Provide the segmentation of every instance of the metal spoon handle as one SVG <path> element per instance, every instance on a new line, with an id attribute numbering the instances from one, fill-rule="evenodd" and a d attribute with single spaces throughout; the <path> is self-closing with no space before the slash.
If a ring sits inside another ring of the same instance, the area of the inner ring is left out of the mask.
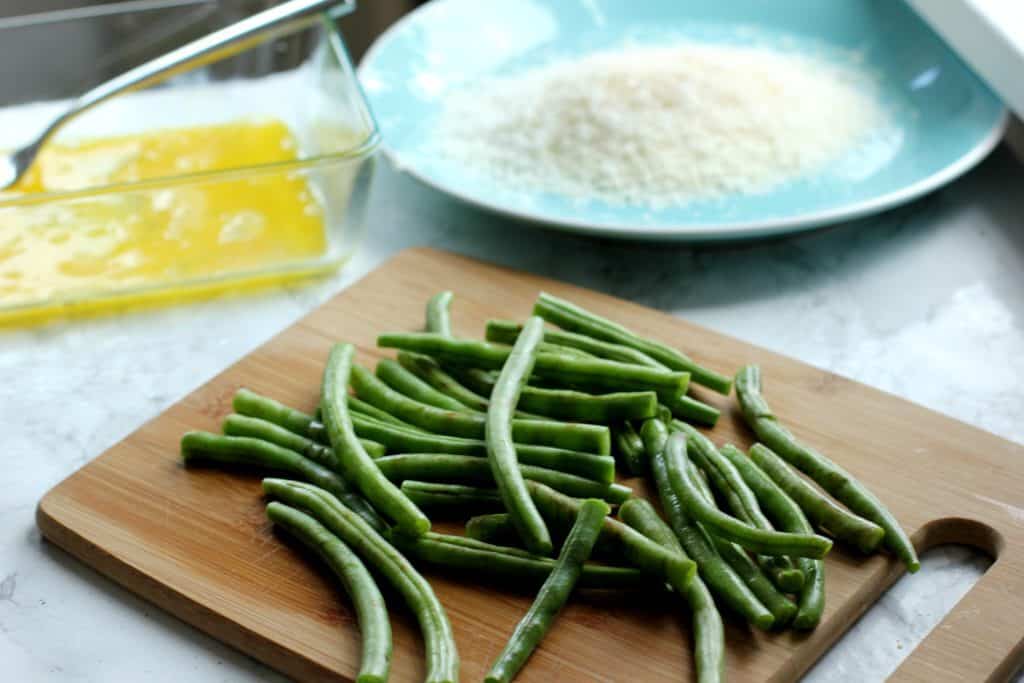
<path id="1" fill-rule="evenodd" d="M 185 71 L 240 53 L 257 44 L 301 29 L 315 22 L 318 16 L 334 6 L 331 15 L 336 17 L 351 12 L 355 5 L 354 0 L 289 0 L 189 43 L 133 68 L 99 85 L 76 98 L 68 109 L 57 118 L 42 132 L 34 146 L 38 147 L 68 121 L 79 114 L 119 94 L 153 85 Z"/>

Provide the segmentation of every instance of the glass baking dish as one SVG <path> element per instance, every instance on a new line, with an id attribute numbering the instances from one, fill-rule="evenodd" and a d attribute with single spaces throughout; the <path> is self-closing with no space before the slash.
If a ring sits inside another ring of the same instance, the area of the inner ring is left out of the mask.
<path id="1" fill-rule="evenodd" d="M 349 258 L 361 238 L 378 134 L 335 21 L 325 16 L 313 27 L 254 46 L 242 53 L 178 75 L 159 85 L 118 97 L 71 121 L 48 145 L 86 151 L 91 141 L 170 140 L 182 131 L 205 131 L 206 139 L 240 147 L 251 139 L 236 135 L 241 129 L 256 142 L 241 157 L 212 158 L 208 164 L 142 169 L 115 180 L 91 183 L 88 174 L 60 190 L 0 193 L 0 325 L 192 297 L 321 274 L 337 268 Z M 0 60 L 7 68 L 0 70 L 0 149 L 13 149 L 35 135 L 73 96 L 133 66 L 276 3 L 267 0 L 158 0 L 126 3 L 127 11 L 116 3 L 0 19 Z M 288 134 L 288 154 L 262 154 L 261 131 L 281 125 Z M 190 231 L 207 219 L 226 222 L 212 242 L 190 238 Z M 294 220 L 280 189 L 296 190 L 305 202 Z M 312 222 L 322 226 L 322 237 L 290 234 Z M 231 214 L 217 214 L 213 198 L 230 200 Z M 253 243 L 237 237 L 260 235 Z M 179 203 L 168 210 L 168 197 Z M 145 249 L 131 241 L 145 239 Z M 258 213 L 270 205 L 275 213 Z"/>

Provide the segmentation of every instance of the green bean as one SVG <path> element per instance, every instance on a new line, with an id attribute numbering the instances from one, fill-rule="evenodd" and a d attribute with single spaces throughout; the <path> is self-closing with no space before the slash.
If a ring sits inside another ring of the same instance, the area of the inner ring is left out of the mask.
<path id="1" fill-rule="evenodd" d="M 579 358 L 556 354 L 537 353 L 533 371 L 536 376 L 551 378 L 587 391 L 656 391 L 660 397 L 667 397 L 672 400 L 685 393 L 689 380 L 689 373 L 646 366 L 634 365 L 596 358 Z M 377 341 L 379 346 L 423 353 L 439 359 L 442 363 L 488 369 L 500 368 L 511 351 L 508 346 L 476 341 L 453 339 L 431 334 L 405 333 L 381 334 Z"/>
<path id="2" fill-rule="evenodd" d="M 720 416 L 720 411 L 716 408 L 684 394 L 681 394 L 670 401 L 669 408 L 675 416 L 687 421 L 693 422 L 711 427 L 715 426 Z"/>
<path id="3" fill-rule="evenodd" d="M 496 485 L 491 466 L 486 459 L 472 456 L 430 453 L 415 454 L 410 453 L 386 456 L 375 461 L 383 474 L 392 481 L 401 481 L 407 479 L 453 483 Z M 606 484 L 545 468 L 519 464 L 518 468 L 523 478 L 543 483 L 563 493 L 577 497 L 590 497 L 607 498 L 610 502 L 619 503 L 631 496 L 623 491 L 624 487 Z"/>
<path id="4" fill-rule="evenodd" d="M 623 326 L 601 317 L 570 302 L 542 291 L 535 303 L 534 313 L 568 331 L 585 334 L 595 338 L 636 349 L 671 369 L 689 372 L 692 376 L 693 381 L 725 395 L 729 394 L 731 386 L 730 379 L 698 364 L 677 350 L 659 342 L 640 337 Z"/>
<path id="5" fill-rule="evenodd" d="M 400 490 L 383 475 L 363 448 L 354 431 L 347 405 L 347 388 L 355 348 L 350 344 L 340 343 L 332 348 L 324 371 L 320 404 L 326 429 L 331 443 L 344 470 L 365 497 L 379 510 L 389 517 L 405 532 L 415 535 L 430 530 L 430 521 Z"/>
<path id="6" fill-rule="evenodd" d="M 278 425 L 294 433 L 309 437 L 309 426 L 315 421 L 313 417 L 303 412 L 291 408 L 275 400 L 265 397 L 245 388 L 239 388 L 233 398 L 233 407 L 235 412 L 244 416 L 258 418 Z"/>
<path id="7" fill-rule="evenodd" d="M 642 432 L 649 463 L 661 503 L 673 531 L 686 552 L 697 564 L 701 577 L 712 591 L 717 595 L 731 608 L 760 629 L 769 629 L 775 624 L 775 618 L 730 566 L 721 558 L 707 533 L 692 520 L 670 484 L 665 454 L 669 431 L 649 428 Z"/>
<path id="8" fill-rule="evenodd" d="M 278 426 L 290 432 L 326 445 L 327 437 L 322 425 L 311 416 L 301 411 L 296 410 L 272 399 L 243 388 L 236 392 L 233 402 L 233 407 L 240 416 L 261 420 Z M 364 447 L 369 451 L 378 452 L 383 446 L 368 440 L 363 440 Z"/>
<path id="9" fill-rule="evenodd" d="M 493 551 L 493 544 L 469 537 L 431 532 L 428 537 L 447 544 L 479 550 L 489 551 Z M 503 547 L 502 552 L 508 555 L 530 559 L 538 557 L 519 546 Z M 516 533 L 513 528 L 513 533 Z"/>
<path id="10" fill-rule="evenodd" d="M 574 523 L 563 546 L 555 565 L 545 581 L 531 606 L 517 626 L 507 644 L 485 678 L 486 683 L 507 683 L 515 677 L 549 629 L 574 588 L 582 572 L 584 563 L 588 559 L 610 508 L 602 501 L 588 499 L 581 503 Z"/>
<path id="11" fill-rule="evenodd" d="M 236 414 L 229 414 L 222 425 L 225 435 L 234 436 L 246 436 L 260 439 L 297 452 L 333 470 L 337 470 L 339 465 L 333 450 L 328 447 L 300 434 L 295 433 L 268 421 Z M 367 439 L 360 439 L 365 450 L 374 458 L 383 456 L 386 452 L 386 448 L 383 444 Z"/>
<path id="12" fill-rule="evenodd" d="M 724 680 L 725 654 L 724 627 L 721 616 L 707 587 L 699 577 L 695 577 L 683 595 L 691 609 L 694 644 L 694 655 L 698 683 L 717 683 Z M 634 498 L 621 505 L 618 515 L 624 523 L 656 542 L 675 552 L 685 553 L 672 530 L 661 518 L 650 503 L 644 499 Z"/>
<path id="13" fill-rule="evenodd" d="M 516 407 L 522 388 L 532 371 L 538 346 L 543 335 L 543 321 L 538 318 L 531 318 L 508 356 L 492 393 L 486 419 L 486 435 L 489 469 L 511 519 L 528 550 L 540 555 L 550 555 L 553 547 L 548 529 L 528 491 L 513 441 L 513 413 Z"/>
<path id="14" fill-rule="evenodd" d="M 492 391 L 498 375 L 497 371 L 463 366 L 451 363 L 439 363 L 454 378 L 468 388 L 480 395 L 489 397 Z"/>
<path id="15" fill-rule="evenodd" d="M 479 411 L 486 412 L 488 405 L 487 398 L 478 394 L 465 386 L 454 377 L 443 369 L 439 363 L 429 356 L 405 351 L 398 351 L 397 359 L 400 364 L 425 382 L 444 394 L 453 398 L 469 408 Z"/>
<path id="16" fill-rule="evenodd" d="M 362 651 L 360 670 L 356 678 L 356 683 L 384 683 L 389 676 L 392 647 L 391 628 L 384 599 L 376 583 L 363 563 L 349 547 L 313 518 L 303 512 L 277 502 L 272 502 L 266 506 L 266 514 L 273 523 L 285 530 L 321 557 L 340 580 L 355 607 L 356 617 L 361 633 Z"/>
<path id="17" fill-rule="evenodd" d="M 489 543 L 501 545 L 514 545 L 520 542 L 518 535 L 507 513 L 498 513 L 482 514 L 471 517 L 465 524 L 465 533 L 466 537 Z"/>
<path id="18" fill-rule="evenodd" d="M 356 396 L 350 395 L 348 398 L 350 412 L 354 414 L 361 414 L 391 425 L 422 433 L 429 433 L 429 432 L 402 420 L 379 408 L 360 399 Z"/>
<path id="19" fill-rule="evenodd" d="M 428 583 L 404 556 L 383 537 L 345 506 L 314 487 L 299 483 L 276 479 L 265 479 L 262 486 L 266 494 L 289 505 L 306 510 L 330 531 L 351 547 L 355 552 L 396 590 L 417 619 L 423 636 L 426 662 L 425 682 L 430 683 L 455 683 L 458 679 L 459 659 L 450 623 L 443 607 Z"/>
<path id="20" fill-rule="evenodd" d="M 765 530 L 772 530 L 773 526 L 761 509 L 757 499 L 733 464 L 720 453 L 709 439 L 690 425 L 675 420 L 671 426 L 671 430 L 683 433 L 687 439 L 687 454 L 701 470 L 706 473 L 715 489 L 721 493 L 731 512 L 740 520 L 754 527 Z M 797 593 L 802 587 L 804 579 L 802 572 L 796 568 L 788 557 L 761 555 L 758 559 L 758 564 L 781 590 L 788 593 Z"/>
<path id="21" fill-rule="evenodd" d="M 403 429 L 380 423 L 372 419 L 353 414 L 352 421 L 357 434 L 380 441 L 393 453 L 416 452 L 430 452 L 487 457 L 486 443 L 482 440 L 423 433 L 413 433 Z M 615 471 L 612 457 L 530 444 L 515 444 L 521 463 L 543 467 L 607 483 L 613 482 Z"/>
<path id="22" fill-rule="evenodd" d="M 296 452 L 256 438 L 228 436 L 195 431 L 190 431 L 183 436 L 181 442 L 181 452 L 186 465 L 197 463 L 212 463 L 263 468 L 301 478 L 328 491 L 346 504 L 376 529 L 383 529 L 386 525 L 377 513 L 350 485 L 341 475 Z"/>
<path id="23" fill-rule="evenodd" d="M 546 329 L 545 334 L 545 341 L 565 347 L 575 348 L 586 351 L 597 357 L 629 364 L 665 369 L 669 368 L 641 351 L 619 344 L 603 341 L 591 336 L 560 330 Z M 683 394 L 670 399 L 673 409 L 679 418 L 714 427 L 720 415 L 720 410 Z M 510 321 L 491 320 L 487 322 L 486 337 L 488 341 L 503 343 L 512 343 L 522 327 Z"/>
<path id="24" fill-rule="evenodd" d="M 465 536 L 479 541 L 508 546 L 521 546 L 521 541 L 506 512 L 479 514 L 466 521 Z M 620 563 L 624 561 L 621 551 L 621 546 L 612 534 L 602 531 L 592 553 L 594 558 L 613 563 Z M 555 548 L 560 549 L 564 542 L 567 529 L 560 527 L 549 527 Z"/>
<path id="25" fill-rule="evenodd" d="M 761 375 L 759 366 L 750 365 L 741 369 L 736 376 L 737 398 L 746 421 L 765 445 L 816 482 L 825 490 L 855 513 L 875 523 L 884 530 L 883 545 L 904 562 L 911 574 L 921 568 L 914 547 L 894 516 L 871 491 L 844 469 L 821 453 L 800 443 L 790 432 L 781 425 L 761 394 Z"/>
<path id="26" fill-rule="evenodd" d="M 433 511 L 469 512 L 474 514 L 482 512 L 503 511 L 504 505 L 496 489 L 484 488 L 455 484 L 417 481 L 408 479 L 403 481 L 400 487 L 403 493 L 419 507 Z"/>
<path id="27" fill-rule="evenodd" d="M 531 413 L 545 417 L 571 421 L 604 424 L 615 420 L 642 419 L 657 414 L 658 400 L 656 393 L 647 391 L 592 394 L 571 390 L 524 386 L 517 404 Z M 476 387 L 487 389 L 488 396 L 493 389 L 495 380 L 475 372 L 473 382 Z"/>
<path id="28" fill-rule="evenodd" d="M 670 436 L 664 451 L 669 480 L 673 489 L 693 519 L 707 528 L 709 532 L 755 552 L 768 555 L 789 555 L 819 559 L 825 556 L 831 547 L 831 541 L 821 536 L 769 531 L 755 528 L 723 513 L 707 503 L 686 475 L 686 465 L 688 460 L 685 435 L 676 433 Z"/>
<path id="29" fill-rule="evenodd" d="M 418 402 L 395 391 L 375 377 L 366 369 L 357 365 L 352 368 L 352 384 L 358 396 L 374 405 L 418 426 L 433 432 L 469 438 L 484 438 L 486 426 L 486 416 L 444 410 Z M 610 435 L 604 426 L 517 419 L 512 421 L 512 435 L 518 441 L 524 443 L 547 445 L 607 455 L 610 451 Z"/>
<path id="30" fill-rule="evenodd" d="M 543 353 L 581 358 L 594 358 L 594 355 L 582 350 L 545 342 L 542 341 L 538 346 L 538 351 Z"/>
<path id="31" fill-rule="evenodd" d="M 520 585 L 527 583 L 541 584 L 554 568 L 555 559 L 538 556 L 524 556 L 521 549 L 485 544 L 475 547 L 466 545 L 464 541 L 448 543 L 438 539 L 444 535 L 431 532 L 424 536 L 412 538 L 399 534 L 392 535 L 392 541 L 404 552 L 420 561 L 437 566 L 473 572 L 474 576 L 481 576 L 511 580 Z M 648 589 L 651 583 L 649 575 L 633 568 L 592 564 L 586 564 L 583 569 L 579 584 L 583 588 L 616 589 Z"/>
<path id="32" fill-rule="evenodd" d="M 468 408 L 460 402 L 436 389 L 405 368 L 396 361 L 388 359 L 384 359 L 378 362 L 375 372 L 377 377 L 392 389 L 409 398 L 444 410 L 459 412 L 474 413 L 472 409 Z"/>
<path id="33" fill-rule="evenodd" d="M 682 593 L 697 572 L 695 563 L 679 553 L 673 553 L 616 520 L 605 518 L 603 533 L 607 534 L 609 544 L 614 544 L 623 557 L 638 568 L 666 582 L 674 589 Z M 527 486 L 542 515 L 553 527 L 570 528 L 579 510 L 580 501 L 556 491 L 538 482 L 528 481 Z"/>
<path id="34" fill-rule="evenodd" d="M 451 300 L 453 296 L 451 291 L 442 291 L 430 298 L 428 301 L 426 309 L 426 331 L 451 336 L 451 329 L 449 309 Z"/>
<path id="35" fill-rule="evenodd" d="M 796 533 L 813 533 L 812 526 L 798 505 L 762 470 L 753 461 L 732 445 L 726 444 L 720 451 L 736 468 L 757 497 L 765 511 L 781 529 Z M 799 593 L 798 610 L 791 624 L 798 629 L 810 629 L 815 627 L 821 618 L 825 604 L 824 576 L 824 562 L 801 557 L 798 562 L 805 576 L 804 584 Z"/>
<path id="36" fill-rule="evenodd" d="M 629 473 L 635 476 L 642 476 L 646 470 L 646 459 L 643 446 L 643 441 L 633 425 L 627 421 L 613 427 L 612 432 L 616 455 L 618 456 L 621 464 Z"/>
<path id="37" fill-rule="evenodd" d="M 444 394 L 458 401 L 467 407 L 480 412 L 486 412 L 489 402 L 485 396 L 489 396 L 494 381 L 490 381 L 483 396 L 465 385 L 451 373 L 447 372 L 437 361 L 429 356 L 404 351 L 400 351 L 397 355 L 398 362 L 404 367 L 428 384 Z M 516 418 L 538 420 L 551 420 L 547 417 L 527 412 L 518 409 L 514 414 Z"/>
<path id="38" fill-rule="evenodd" d="M 555 329 L 545 329 L 544 341 L 558 346 L 580 350 L 600 358 L 637 365 L 645 365 L 651 367 L 664 367 L 642 352 L 630 347 L 604 341 L 591 336 Z M 511 321 L 491 319 L 486 324 L 485 337 L 487 341 L 508 344 L 513 344 L 523 326 Z"/>
<path id="39" fill-rule="evenodd" d="M 743 549 L 734 543 L 709 533 L 712 543 L 722 558 L 748 586 L 761 603 L 770 611 L 775 619 L 775 628 L 783 627 L 791 621 L 797 612 L 797 606 L 777 589 L 773 583 Z M 709 505 L 715 506 L 715 501 L 710 488 L 693 461 L 688 460 L 686 475 L 691 483 Z M 801 573 L 801 585 L 804 578 Z"/>
<path id="40" fill-rule="evenodd" d="M 553 418 L 570 421 L 603 424 L 614 421 L 633 419 L 642 419 L 656 415 L 658 401 L 657 393 L 651 391 L 592 394 L 563 389 L 549 389 L 533 387 L 524 387 L 519 404 L 530 412 Z"/>
<path id="41" fill-rule="evenodd" d="M 794 500 L 814 526 L 824 531 L 835 538 L 851 544 L 865 553 L 875 552 L 885 535 L 883 528 L 873 522 L 858 516 L 838 505 L 797 474 L 782 458 L 766 447 L 756 443 L 749 453 L 752 459 L 788 496 Z"/>

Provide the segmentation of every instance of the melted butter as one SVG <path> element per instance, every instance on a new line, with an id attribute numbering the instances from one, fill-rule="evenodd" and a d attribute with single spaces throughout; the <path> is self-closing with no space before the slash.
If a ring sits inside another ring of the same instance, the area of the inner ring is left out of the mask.
<path id="1" fill-rule="evenodd" d="M 298 159 L 295 139 L 283 123 L 275 121 L 246 121 L 214 126 L 196 127 L 85 141 L 71 145 L 49 145 L 17 188 L 0 195 L 0 199 L 160 179 L 154 186 L 0 208 L 0 307 L 71 296 L 160 286 L 187 280 L 193 281 L 315 259 L 327 250 L 323 211 L 302 174 L 296 171 L 262 171 L 201 180 L 163 181 L 166 177 Z M 183 289 L 162 293 L 162 297 L 181 298 Z M 261 280 L 284 279 L 266 275 Z"/>

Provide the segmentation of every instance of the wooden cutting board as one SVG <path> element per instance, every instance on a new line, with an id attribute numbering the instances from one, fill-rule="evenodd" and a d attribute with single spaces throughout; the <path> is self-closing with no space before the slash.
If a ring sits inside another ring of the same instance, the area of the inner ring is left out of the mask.
<path id="1" fill-rule="evenodd" d="M 272 533 L 264 516 L 258 477 L 208 469 L 184 469 L 178 453 L 179 437 L 188 429 L 217 430 L 237 388 L 245 386 L 308 411 L 315 406 L 323 363 L 333 341 L 354 341 L 365 365 L 384 355 L 373 343 L 379 331 L 421 329 L 426 297 L 442 288 L 454 290 L 453 323 L 458 336 L 480 336 L 487 317 L 525 318 L 539 289 L 567 297 L 643 334 L 678 344 L 706 365 L 726 373 L 749 361 L 763 365 L 766 396 L 782 420 L 799 436 L 833 457 L 864 481 L 890 506 L 921 550 L 944 542 L 977 546 L 997 559 L 987 573 L 897 671 L 896 680 L 975 681 L 1007 678 L 1024 657 L 1024 448 L 882 392 L 649 309 L 579 288 L 438 251 L 420 249 L 403 252 L 182 400 L 51 490 L 39 504 L 38 523 L 46 537 L 101 572 L 196 627 L 298 680 L 350 681 L 359 664 L 359 637 L 348 602 L 320 566 Z M 692 681 L 687 612 L 679 600 L 663 595 L 612 594 L 574 597 L 521 675 L 521 681 Z M 811 634 L 762 634 L 733 623 L 728 630 L 728 674 L 732 681 L 791 681 L 805 671 L 903 571 L 898 564 L 880 556 L 865 560 L 837 548 L 827 559 L 827 612 L 821 625 Z M 462 680 L 480 681 L 533 596 L 488 582 L 486 577 L 453 577 L 426 572 L 451 617 L 462 660 Z M 414 620 L 392 598 L 395 682 L 422 679 L 422 647 Z M 747 447 L 752 440 L 730 399 L 702 392 L 701 397 L 723 408 L 723 417 L 710 436 Z"/>

